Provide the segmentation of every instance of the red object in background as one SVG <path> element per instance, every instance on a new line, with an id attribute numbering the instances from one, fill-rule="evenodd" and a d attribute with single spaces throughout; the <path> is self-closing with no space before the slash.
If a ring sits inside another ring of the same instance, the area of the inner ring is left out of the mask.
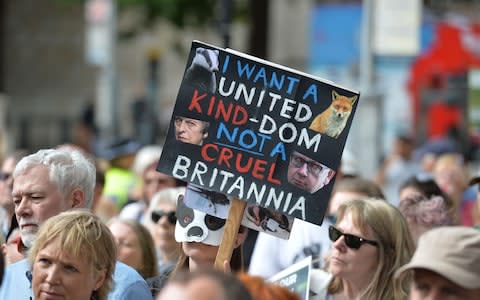
<path id="1" fill-rule="evenodd" d="M 425 131 L 427 139 L 445 135 L 447 130 L 453 125 L 460 125 L 461 128 L 466 127 L 462 124 L 467 107 L 461 107 L 451 103 L 441 103 L 447 99 L 438 99 L 423 104 L 424 109 L 422 109 L 422 91 L 432 91 L 441 93 L 442 89 L 448 88 L 446 81 L 447 78 L 461 74 L 465 74 L 470 69 L 474 67 L 480 67 L 480 24 L 472 23 L 467 26 L 460 27 L 446 22 L 439 22 L 436 28 L 436 38 L 431 47 L 414 61 L 411 68 L 411 72 L 408 84 L 408 89 L 411 95 L 413 113 L 414 131 L 420 133 Z M 427 117 L 427 122 L 421 122 L 421 118 Z M 420 128 L 422 126 L 427 128 Z"/>
<path id="2" fill-rule="evenodd" d="M 427 128 L 428 138 L 435 138 L 444 136 L 447 131 L 451 128 L 459 124 L 462 120 L 462 112 L 459 107 L 451 105 L 446 105 L 442 103 L 434 103 L 429 106 L 427 114 L 428 118 L 427 117 L 429 127 Z"/>

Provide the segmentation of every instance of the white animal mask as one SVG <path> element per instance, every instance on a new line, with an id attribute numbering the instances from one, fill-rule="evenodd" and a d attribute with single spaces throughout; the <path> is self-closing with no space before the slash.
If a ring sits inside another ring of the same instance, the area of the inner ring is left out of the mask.
<path id="1" fill-rule="evenodd" d="M 183 196 L 180 196 L 177 202 L 177 208 L 176 212 L 177 216 L 177 221 L 175 229 L 175 238 L 177 242 L 199 242 L 214 246 L 220 245 L 224 230 L 225 224 L 225 219 L 218 218 L 188 207 L 184 204 Z"/>

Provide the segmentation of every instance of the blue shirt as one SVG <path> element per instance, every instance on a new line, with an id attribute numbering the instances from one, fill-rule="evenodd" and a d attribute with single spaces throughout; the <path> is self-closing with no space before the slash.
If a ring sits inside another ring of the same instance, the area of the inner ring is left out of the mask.
<path id="1" fill-rule="evenodd" d="M 108 300 L 125 300 L 129 299 L 142 300 L 152 300 L 152 296 L 148 286 L 143 278 L 132 268 L 122 263 L 117 261 L 113 278 L 114 285 L 112 290 L 108 295 Z M 2 284 L 0 288 L 0 300 L 8 300 L 12 299 L 25 300 L 33 299 L 33 292 L 31 286 L 31 281 L 30 268 L 27 260 L 25 259 L 10 265 L 6 268 Z M 78 288 L 82 288 L 80 284 Z"/>

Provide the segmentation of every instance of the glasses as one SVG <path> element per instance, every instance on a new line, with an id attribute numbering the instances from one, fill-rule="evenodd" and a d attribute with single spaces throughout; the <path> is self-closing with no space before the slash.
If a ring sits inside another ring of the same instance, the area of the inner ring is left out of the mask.
<path id="1" fill-rule="evenodd" d="M 11 179 L 12 174 L 11 173 L 7 173 L 3 172 L 0 171 L 0 181 L 7 181 L 10 177 Z"/>
<path id="2" fill-rule="evenodd" d="M 311 160 L 307 160 L 295 154 L 292 154 L 290 160 L 290 161 L 294 167 L 299 168 L 303 167 L 304 164 L 307 164 L 307 169 L 309 173 L 318 176 L 322 170 L 323 169 L 322 165 L 321 165 L 316 162 Z"/>
<path id="3" fill-rule="evenodd" d="M 344 236 L 344 239 L 345 243 L 349 248 L 357 250 L 358 249 L 363 245 L 361 244 L 369 244 L 374 246 L 378 246 L 378 242 L 370 240 L 368 240 L 352 234 L 347 234 L 343 233 L 339 230 L 333 226 L 329 226 L 329 237 L 332 242 L 334 242 L 338 240 L 341 236 Z"/>
<path id="4" fill-rule="evenodd" d="M 155 223 L 156 223 L 164 216 L 166 216 L 170 224 L 175 225 L 176 221 L 177 221 L 176 212 L 174 211 L 167 212 L 160 210 L 156 210 L 151 213 L 151 220 Z"/>

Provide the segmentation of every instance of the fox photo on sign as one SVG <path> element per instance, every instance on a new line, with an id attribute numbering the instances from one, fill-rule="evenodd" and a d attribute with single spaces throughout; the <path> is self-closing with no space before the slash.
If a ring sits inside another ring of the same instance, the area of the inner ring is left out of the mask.
<path id="1" fill-rule="evenodd" d="M 225 49 L 194 41 L 188 59 L 187 64 L 177 97 L 166 140 L 157 170 L 206 190 L 213 191 L 316 224 L 321 224 L 328 202 L 346 140 L 359 99 L 359 93 L 335 84 L 327 80 L 316 77 L 233 50 Z"/>

